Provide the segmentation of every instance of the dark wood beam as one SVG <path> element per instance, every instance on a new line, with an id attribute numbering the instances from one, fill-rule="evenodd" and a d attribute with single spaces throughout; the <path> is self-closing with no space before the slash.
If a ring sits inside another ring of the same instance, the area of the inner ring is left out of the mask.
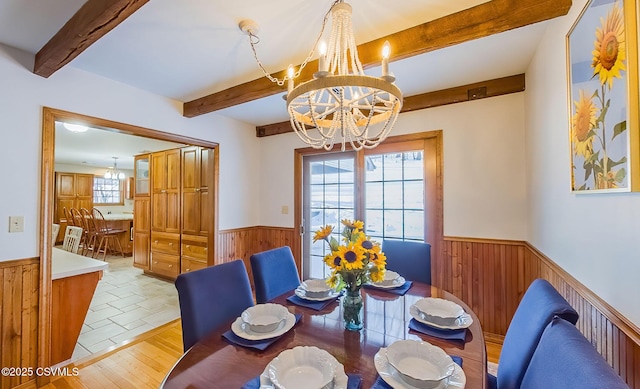
<path id="1" fill-rule="evenodd" d="M 358 50 L 360 60 L 365 68 L 380 64 L 380 54 L 384 41 L 388 40 L 392 46 L 391 61 L 402 59 L 488 36 L 565 15 L 571 7 L 571 0 L 494 0 L 372 41 L 359 45 Z M 283 92 L 284 88 L 277 85 L 263 77 L 184 103 L 183 114 L 186 117 L 193 117 Z M 300 75 L 299 82 L 311 79 L 313 71 L 317 68 L 317 60 L 309 63 Z M 279 78 L 284 77 L 285 69 L 273 75 Z"/>
<path id="2" fill-rule="evenodd" d="M 427 93 L 405 97 L 401 113 L 451 104 L 520 92 L 525 91 L 525 74 L 511 76 L 475 83 Z M 256 137 L 262 137 L 292 132 L 294 131 L 289 121 L 285 121 L 256 127 Z"/>
<path id="3" fill-rule="evenodd" d="M 130 16 L 150 0 L 88 0 L 69 20 L 38 52 L 35 57 L 34 73 L 47 78 L 67 64 L 98 40 Z"/>

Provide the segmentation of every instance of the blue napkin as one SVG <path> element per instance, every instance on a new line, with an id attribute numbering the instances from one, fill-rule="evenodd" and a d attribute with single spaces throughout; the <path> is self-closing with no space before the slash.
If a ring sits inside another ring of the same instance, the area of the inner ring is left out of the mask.
<path id="1" fill-rule="evenodd" d="M 460 341 L 464 342 L 466 340 L 467 328 L 451 330 L 436 328 L 424 323 L 420 322 L 415 319 L 411 319 L 409 324 L 409 328 L 415 331 L 431 336 L 436 337 L 447 340 L 453 340 Z"/>
<path id="2" fill-rule="evenodd" d="M 395 288 L 381 288 L 374 285 L 368 284 L 364 285 L 365 288 L 368 289 L 376 290 L 385 292 L 401 296 L 406 294 L 409 289 L 410 289 L 412 285 L 412 281 L 406 281 L 403 285 Z"/>
<path id="3" fill-rule="evenodd" d="M 272 344 L 278 340 L 280 336 L 272 338 L 261 340 L 250 340 L 242 338 L 237 336 L 231 329 L 222 334 L 222 337 L 229 342 L 233 344 L 245 347 L 257 349 L 263 351 Z M 299 321 L 303 314 L 295 314 L 296 323 Z"/>
<path id="4" fill-rule="evenodd" d="M 322 310 L 332 303 L 337 301 L 338 296 L 334 299 L 330 299 L 323 301 L 316 301 L 306 300 L 301 298 L 294 294 L 286 299 L 288 301 L 296 305 L 312 309 L 318 311 Z"/>
<path id="5" fill-rule="evenodd" d="M 385 382 L 379 375 L 376 380 L 372 386 L 371 385 L 371 389 L 392 389 L 392 387 Z M 462 367 L 462 358 L 458 356 L 451 356 L 452 360 L 461 367 Z"/>
<path id="6" fill-rule="evenodd" d="M 347 374 L 348 380 L 347 389 L 361 389 L 362 385 L 362 377 L 357 374 Z M 260 389 L 260 376 L 258 376 L 245 383 L 240 389 Z"/>

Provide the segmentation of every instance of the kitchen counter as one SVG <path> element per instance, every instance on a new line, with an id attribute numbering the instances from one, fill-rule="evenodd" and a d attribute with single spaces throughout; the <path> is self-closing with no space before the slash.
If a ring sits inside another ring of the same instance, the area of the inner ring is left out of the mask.
<path id="1" fill-rule="evenodd" d="M 108 268 L 108 263 L 56 248 L 52 248 L 52 268 L 51 339 L 51 365 L 62 364 L 71 358 L 96 288 L 104 270 Z"/>
<path id="2" fill-rule="evenodd" d="M 103 213 L 104 219 L 108 221 L 125 220 L 133 220 L 133 214 L 131 213 L 113 213 L 111 214 Z"/>
<path id="3" fill-rule="evenodd" d="M 104 270 L 108 267 L 108 263 L 70 252 L 57 248 L 52 248 L 52 280 Z"/>

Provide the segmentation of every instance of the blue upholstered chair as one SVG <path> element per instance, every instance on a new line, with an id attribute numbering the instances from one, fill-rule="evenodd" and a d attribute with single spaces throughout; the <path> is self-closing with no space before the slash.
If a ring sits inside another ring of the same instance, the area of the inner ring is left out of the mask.
<path id="1" fill-rule="evenodd" d="M 388 240 L 384 239 L 382 243 L 382 249 L 387 258 L 387 268 L 396 272 L 408 280 L 416 281 L 428 284 L 431 284 L 431 245 L 423 242 L 392 240 Z"/>
<path id="2" fill-rule="evenodd" d="M 230 324 L 233 319 L 239 316 L 247 308 L 253 305 L 253 297 L 247 272 L 242 259 L 186 273 L 180 274 L 175 281 L 175 285 L 178 291 L 181 314 L 184 352 L 186 351 L 203 337 L 224 325 Z"/>
<path id="3" fill-rule="evenodd" d="M 546 327 L 524 375 L 520 389 L 604 389 L 625 389 L 629 388 L 577 328 L 570 323 L 556 316 Z"/>
<path id="4" fill-rule="evenodd" d="M 535 349 L 546 326 L 554 317 L 558 316 L 574 325 L 578 319 L 578 314 L 571 306 L 556 290 L 549 282 L 543 279 L 536 279 L 529 286 L 517 308 L 506 334 L 500 356 L 498 368 L 497 377 L 489 376 L 490 388 L 509 389 L 518 389 Z"/>
<path id="5" fill-rule="evenodd" d="M 256 298 L 256 303 L 264 303 L 300 285 L 300 280 L 294 258 L 290 248 L 286 246 L 254 254 L 250 258 L 254 282 Z"/>

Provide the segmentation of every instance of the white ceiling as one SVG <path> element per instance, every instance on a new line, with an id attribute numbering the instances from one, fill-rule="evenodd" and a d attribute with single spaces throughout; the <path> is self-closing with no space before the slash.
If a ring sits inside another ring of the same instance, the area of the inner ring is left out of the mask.
<path id="1" fill-rule="evenodd" d="M 257 47 L 259 57 L 270 72 L 283 70 L 290 63 L 299 64 L 306 58 L 321 28 L 322 19 L 334 1 L 286 0 L 257 1 L 253 0 L 154 0 L 147 3 L 130 17 L 83 52 L 68 65 L 180 101 L 189 101 L 263 76 L 253 57 L 247 38 L 237 27 L 240 20 L 249 18 L 258 22 L 260 42 Z M 524 73 L 547 24 L 539 23 L 534 25 L 390 63 L 390 69 L 397 77 L 396 83 L 406 96 L 507 76 Z M 348 0 L 354 9 L 353 24 L 357 43 L 362 43 L 483 3 L 488 0 L 404 0 L 400 1 Z M 35 54 L 83 4 L 85 0 L 0 0 L 0 42 Z M 282 95 L 277 95 L 221 110 L 217 113 L 255 125 L 263 125 L 286 120 L 287 116 Z M 368 72 L 378 75 L 380 68 L 370 68 Z"/>

